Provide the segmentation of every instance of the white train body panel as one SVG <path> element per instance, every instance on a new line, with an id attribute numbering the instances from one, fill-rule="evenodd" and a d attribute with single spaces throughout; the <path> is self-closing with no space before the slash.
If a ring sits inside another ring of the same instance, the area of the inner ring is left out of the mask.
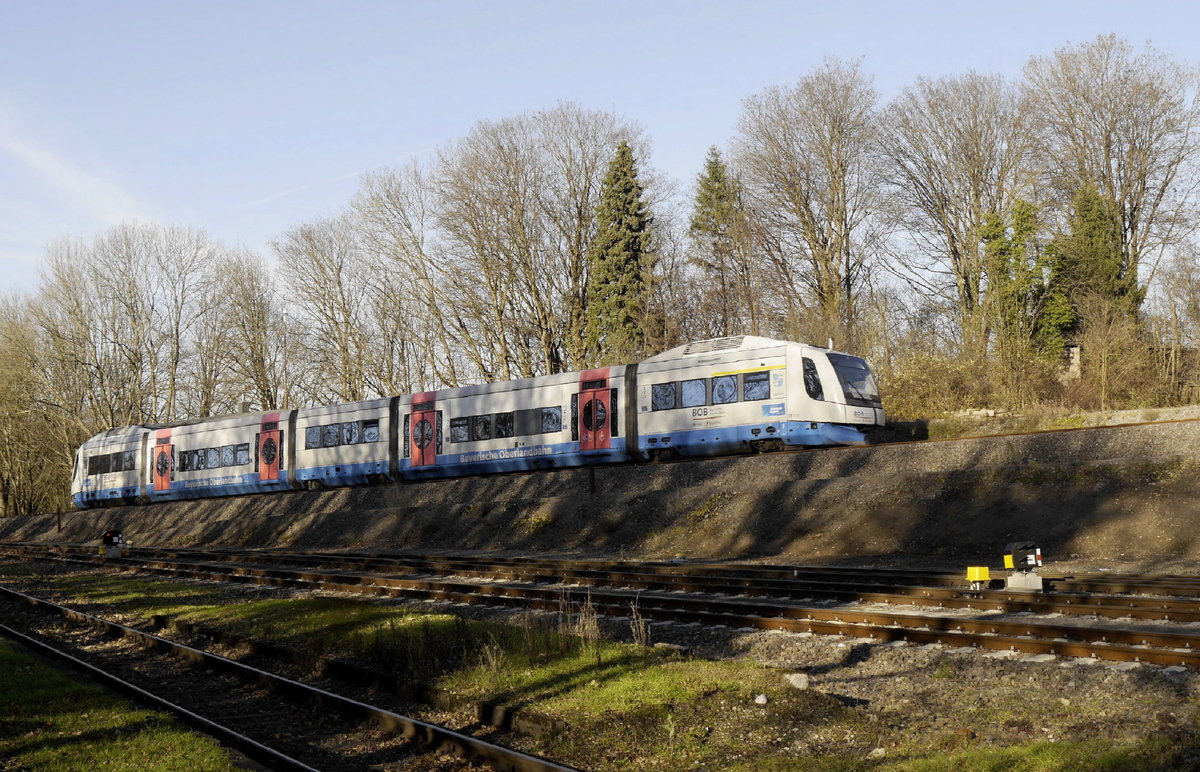
<path id="1" fill-rule="evenodd" d="M 296 410 L 294 479 L 298 484 L 312 487 L 315 482 L 330 486 L 359 484 L 395 478 L 395 471 L 390 464 L 393 430 L 390 419 L 390 406 L 392 399 L 385 398 Z"/>
<path id="2" fill-rule="evenodd" d="M 73 503 L 79 508 L 133 502 L 142 494 L 141 470 L 146 469 L 142 460 L 143 438 L 149 429 L 141 425 L 111 429 L 86 441 L 76 452 L 72 478 Z"/>
<path id="3" fill-rule="evenodd" d="M 624 401 L 628 399 L 625 365 L 588 371 L 567 373 L 428 392 L 399 399 L 401 431 L 401 475 L 407 479 L 476 474 L 570 466 L 628 459 Z"/>
<path id="4" fill-rule="evenodd" d="M 287 474 L 289 466 L 286 455 L 288 412 L 256 413 L 214 418 L 173 427 L 159 428 L 150 432 L 146 461 L 149 472 L 148 499 L 166 500 L 261 492 L 289 488 Z M 264 447 L 264 435 L 279 434 L 271 450 Z"/>
<path id="5" fill-rule="evenodd" d="M 786 446 L 865 444 L 863 433 L 847 424 L 869 426 L 883 423 L 882 409 L 872 406 L 851 406 L 846 403 L 839 374 L 828 354 L 844 355 L 809 346 L 753 336 L 746 336 L 701 342 L 678 347 L 639 364 L 637 402 L 639 449 L 647 457 L 700 456 Z"/>
<path id="6" fill-rule="evenodd" d="M 304 487 L 335 486 L 610 463 L 659 457 L 700 456 L 797 446 L 865 444 L 864 430 L 885 421 L 871 372 L 860 358 L 816 347 L 752 336 L 712 339 L 681 346 L 639 363 L 327 406 L 202 419 L 171 426 L 133 426 L 109 430 L 85 442 L 78 450 L 72 480 L 73 501 L 77 507 L 277 491 Z"/>

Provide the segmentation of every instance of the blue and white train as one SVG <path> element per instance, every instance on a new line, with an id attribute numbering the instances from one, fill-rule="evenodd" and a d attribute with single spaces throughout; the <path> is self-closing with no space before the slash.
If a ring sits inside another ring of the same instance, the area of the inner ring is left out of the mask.
<path id="1" fill-rule="evenodd" d="M 866 444 L 866 430 L 884 424 L 882 404 L 871 372 L 864 359 L 823 348 L 753 336 L 714 339 L 683 345 L 638 363 L 335 405 L 208 418 L 170 425 L 116 427 L 86 441 L 77 451 L 72 480 L 73 502 L 80 508 L 564 467 L 776 450 L 792 447 Z"/>

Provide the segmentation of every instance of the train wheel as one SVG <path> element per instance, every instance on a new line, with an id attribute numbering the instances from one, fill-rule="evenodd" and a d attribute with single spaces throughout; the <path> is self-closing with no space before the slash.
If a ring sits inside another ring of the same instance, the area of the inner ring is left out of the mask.
<path id="1" fill-rule="evenodd" d="M 318 480 L 307 480 L 305 484 L 306 489 L 310 491 L 317 491 L 324 490 L 326 487 L 322 481 Z"/>

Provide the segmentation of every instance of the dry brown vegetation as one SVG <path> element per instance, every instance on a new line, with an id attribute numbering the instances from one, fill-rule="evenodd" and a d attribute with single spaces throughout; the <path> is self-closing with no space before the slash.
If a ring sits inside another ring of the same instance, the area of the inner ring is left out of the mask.
<path id="1" fill-rule="evenodd" d="M 689 339 L 748 333 L 825 343 L 868 357 L 881 374 L 887 410 L 898 420 L 925 420 L 960 409 L 1104 409 L 1184 404 L 1200 398 L 1195 352 L 1200 329 L 1200 280 L 1195 242 L 1199 103 L 1192 66 L 1110 35 L 1031 59 L 1021 80 L 976 74 L 922 78 L 884 104 L 860 63 L 829 60 L 792 82 L 748 95 L 725 157 L 714 147 L 691 195 L 653 170 L 650 138 L 636 122 L 573 104 L 480 123 L 425 162 L 369 172 L 341 214 L 293 226 L 272 243 L 274 261 L 217 244 L 200 231 L 158 224 L 121 225 L 91 239 L 50 245 L 39 290 L 0 302 L 0 514 L 30 513 L 64 506 L 72 448 L 103 428 L 236 412 L 243 403 L 267 410 L 570 370 L 604 362 L 607 353 L 587 346 L 591 248 L 605 169 L 622 141 L 633 150 L 653 225 L 651 297 L 638 312 L 646 354 Z M 1064 380 L 1063 354 L 1068 343 L 1080 346 L 1079 372 Z"/>

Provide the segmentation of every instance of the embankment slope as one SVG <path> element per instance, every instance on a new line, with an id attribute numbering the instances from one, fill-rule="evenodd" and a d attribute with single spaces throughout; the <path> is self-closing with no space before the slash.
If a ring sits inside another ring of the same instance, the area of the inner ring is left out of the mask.
<path id="1" fill-rule="evenodd" d="M 0 519 L 0 541 L 96 542 L 103 529 L 118 528 L 136 543 L 147 545 L 389 549 L 431 551 L 492 550 L 704 559 L 776 558 L 789 561 L 929 561 L 931 565 L 981 560 L 994 564 L 1005 543 L 1015 539 L 1035 539 L 1050 557 L 1154 568 L 1200 558 L 1200 420 L 1025 434 L 658 464 L 595 468 L 593 485 L 586 468 L 413 484 L 196 501 L 63 514 L 59 532 L 54 514 Z"/>

